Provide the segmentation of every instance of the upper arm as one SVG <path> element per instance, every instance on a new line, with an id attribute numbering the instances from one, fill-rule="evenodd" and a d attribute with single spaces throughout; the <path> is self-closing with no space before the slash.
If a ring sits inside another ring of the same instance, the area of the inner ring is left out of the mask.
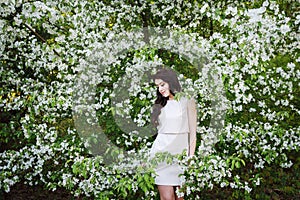
<path id="1" fill-rule="evenodd" d="M 193 99 L 189 99 L 187 105 L 188 118 L 190 127 L 191 128 L 195 129 L 197 124 L 197 111 L 195 99 L 191 98 Z M 192 126 L 194 127 L 191 127 Z"/>
<path id="2" fill-rule="evenodd" d="M 195 114 L 197 114 L 196 103 L 194 98 L 190 99 L 189 99 L 187 104 L 187 108 L 189 116 L 191 114 L 197 115 Z"/>

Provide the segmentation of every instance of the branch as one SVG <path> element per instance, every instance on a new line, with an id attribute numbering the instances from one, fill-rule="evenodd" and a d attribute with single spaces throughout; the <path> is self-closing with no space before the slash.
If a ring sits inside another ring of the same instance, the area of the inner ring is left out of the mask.
<path id="1" fill-rule="evenodd" d="M 25 27 L 29 29 L 33 34 L 43 42 L 46 43 L 46 40 L 37 32 L 31 27 L 25 23 L 24 22 Z M 60 54 L 54 49 L 53 48 L 54 53 L 58 56 L 60 57 Z"/>
<path id="2" fill-rule="evenodd" d="M 149 11 L 148 13 L 147 9 L 144 9 L 141 14 L 141 15 L 143 26 L 144 41 L 147 43 L 149 43 L 150 39 L 149 41 L 149 22 L 148 24 L 149 20 Z M 138 6 L 142 6 L 140 2 L 138 2 Z"/>

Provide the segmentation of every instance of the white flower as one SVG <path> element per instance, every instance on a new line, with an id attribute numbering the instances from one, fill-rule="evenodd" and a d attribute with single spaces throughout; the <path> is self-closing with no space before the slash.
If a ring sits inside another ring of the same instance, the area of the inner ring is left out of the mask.
<path id="1" fill-rule="evenodd" d="M 269 4 L 268 0 L 263 2 L 263 7 L 265 7 L 269 6 Z"/>
<path id="2" fill-rule="evenodd" d="M 245 189 L 249 194 L 251 192 L 252 188 L 251 188 L 247 185 L 246 184 Z"/>
<path id="3" fill-rule="evenodd" d="M 206 2 L 201 8 L 200 11 L 200 12 L 202 15 L 209 6 Z"/>
<path id="4" fill-rule="evenodd" d="M 281 33 L 285 35 L 286 33 L 290 32 L 291 29 L 290 28 L 288 25 L 284 24 L 285 25 L 281 25 L 280 29 Z"/>
<path id="5" fill-rule="evenodd" d="M 226 15 L 232 14 L 232 16 L 235 16 L 237 13 L 237 7 L 233 7 L 229 6 L 229 8 L 228 6 L 225 12 Z"/>
<path id="6" fill-rule="evenodd" d="M 257 9 L 249 9 L 247 13 L 247 14 L 250 18 L 250 20 L 249 21 L 253 23 L 256 22 L 257 22 L 262 20 L 262 16 L 261 16 L 266 10 L 266 8 L 265 7 L 261 7 Z"/>

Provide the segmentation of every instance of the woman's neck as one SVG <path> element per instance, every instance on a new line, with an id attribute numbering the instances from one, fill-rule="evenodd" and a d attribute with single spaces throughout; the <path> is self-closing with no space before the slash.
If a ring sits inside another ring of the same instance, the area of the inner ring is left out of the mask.
<path id="1" fill-rule="evenodd" d="M 169 96 L 169 100 L 174 100 L 174 97 L 171 93 Z"/>

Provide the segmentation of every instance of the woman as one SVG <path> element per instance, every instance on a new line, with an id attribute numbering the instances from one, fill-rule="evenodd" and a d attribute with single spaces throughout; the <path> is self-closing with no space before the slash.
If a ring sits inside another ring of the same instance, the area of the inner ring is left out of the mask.
<path id="1" fill-rule="evenodd" d="M 167 152 L 173 155 L 180 154 L 186 149 L 188 156 L 193 156 L 195 151 L 196 143 L 196 130 L 197 122 L 196 105 L 194 100 L 183 97 L 177 101 L 174 98 L 177 92 L 181 92 L 181 87 L 176 74 L 174 71 L 165 69 L 160 69 L 153 77 L 155 84 L 157 87 L 157 98 L 153 107 L 152 116 L 152 121 L 157 128 L 158 133 L 150 152 L 151 156 L 153 156 L 159 152 Z M 165 162 L 161 162 L 155 170 L 157 175 L 155 178 L 155 183 L 158 187 L 161 200 L 166 200 L 183 199 L 178 197 L 175 192 L 176 188 L 182 184 L 180 180 L 179 174 L 183 173 L 181 168 L 177 163 L 168 164 Z"/>

